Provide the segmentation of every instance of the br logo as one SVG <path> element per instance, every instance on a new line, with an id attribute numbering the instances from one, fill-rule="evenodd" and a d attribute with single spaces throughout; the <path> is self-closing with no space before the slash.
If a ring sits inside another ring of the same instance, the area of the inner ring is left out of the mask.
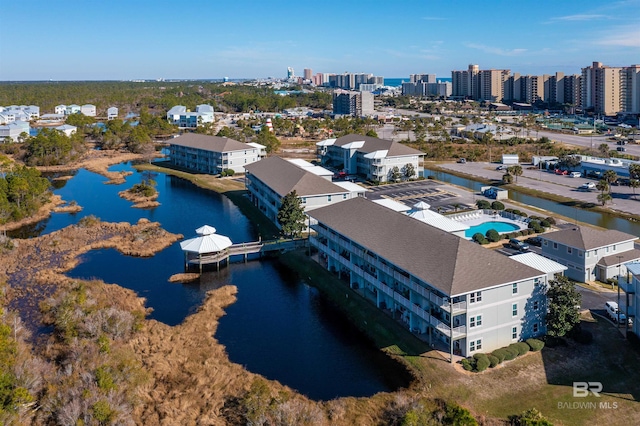
<path id="1" fill-rule="evenodd" d="M 573 382 L 573 397 L 587 397 L 590 392 L 596 397 L 600 397 L 600 393 L 603 388 L 602 382 Z"/>

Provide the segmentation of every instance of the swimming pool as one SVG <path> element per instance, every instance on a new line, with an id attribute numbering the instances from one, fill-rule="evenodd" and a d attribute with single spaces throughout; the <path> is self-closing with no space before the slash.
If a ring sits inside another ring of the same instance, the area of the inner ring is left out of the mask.
<path id="1" fill-rule="evenodd" d="M 465 232 L 465 237 L 470 238 L 476 233 L 480 233 L 484 236 L 489 229 L 495 229 L 499 233 L 505 233 L 520 230 L 520 227 L 517 225 L 512 223 L 499 221 L 489 221 L 476 225 L 472 226 L 467 230 Z"/>

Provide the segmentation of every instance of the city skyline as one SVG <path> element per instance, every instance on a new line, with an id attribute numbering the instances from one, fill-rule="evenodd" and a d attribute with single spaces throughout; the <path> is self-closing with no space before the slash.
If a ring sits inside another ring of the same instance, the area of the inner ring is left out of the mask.
<path id="1" fill-rule="evenodd" d="M 59 80 L 201 79 L 286 77 L 287 67 L 293 68 L 296 76 L 302 76 L 304 67 L 323 73 L 363 72 L 391 78 L 405 78 L 412 73 L 429 73 L 449 79 L 452 70 L 465 70 L 469 64 L 478 64 L 481 69 L 506 69 L 522 74 L 538 75 L 559 72 L 576 74 L 596 61 L 611 66 L 627 66 L 640 63 L 640 0 L 626 0 L 606 4 L 594 1 L 570 2 L 544 2 L 540 3 L 496 1 L 485 3 L 458 1 L 454 7 L 443 1 L 422 2 L 413 0 L 396 3 L 370 1 L 366 7 L 329 0 L 316 9 L 279 2 L 254 4 L 249 2 L 206 3 L 187 8 L 165 1 L 110 2 L 88 3 L 76 0 L 59 3 L 29 2 L 29 8 L 18 2 L 5 3 L 0 31 L 0 81 Z"/>

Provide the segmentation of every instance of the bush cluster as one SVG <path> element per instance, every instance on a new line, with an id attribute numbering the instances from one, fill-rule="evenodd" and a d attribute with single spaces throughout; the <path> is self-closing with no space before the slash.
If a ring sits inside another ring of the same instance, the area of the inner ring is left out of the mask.
<path id="1" fill-rule="evenodd" d="M 538 339 L 531 338 L 523 342 L 513 343 L 506 347 L 500 348 L 489 354 L 481 353 L 477 353 L 470 357 L 461 360 L 460 362 L 463 368 L 468 371 L 479 372 L 485 371 L 488 368 L 493 368 L 505 361 L 510 361 L 530 351 L 540 351 L 544 346 L 544 342 Z"/>
<path id="2" fill-rule="evenodd" d="M 472 237 L 472 240 L 477 243 L 482 244 L 480 245 L 488 244 L 489 242 L 482 233 L 478 232 L 479 233 L 475 233 Z"/>
<path id="3" fill-rule="evenodd" d="M 232 169 L 226 169 L 228 170 L 224 170 L 220 173 L 220 177 L 233 176 L 235 173 L 236 172 Z"/>
<path id="4" fill-rule="evenodd" d="M 498 201 L 493 201 L 491 204 L 491 208 L 494 210 L 504 210 L 505 208 L 504 204 L 502 202 Z"/>
<path id="5" fill-rule="evenodd" d="M 478 200 L 476 203 L 478 209 L 491 209 L 491 204 L 486 200 Z"/>

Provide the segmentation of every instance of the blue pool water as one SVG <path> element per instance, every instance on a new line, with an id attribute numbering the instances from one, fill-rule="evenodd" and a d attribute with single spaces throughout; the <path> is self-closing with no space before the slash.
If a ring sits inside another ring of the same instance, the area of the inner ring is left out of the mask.
<path id="1" fill-rule="evenodd" d="M 479 232 L 485 235 L 487 231 L 491 229 L 495 229 L 499 233 L 503 233 L 515 231 L 520 229 L 520 227 L 514 224 L 506 222 L 496 221 L 491 221 L 470 227 L 469 229 L 465 231 L 465 237 L 471 238 L 474 234 Z"/>

